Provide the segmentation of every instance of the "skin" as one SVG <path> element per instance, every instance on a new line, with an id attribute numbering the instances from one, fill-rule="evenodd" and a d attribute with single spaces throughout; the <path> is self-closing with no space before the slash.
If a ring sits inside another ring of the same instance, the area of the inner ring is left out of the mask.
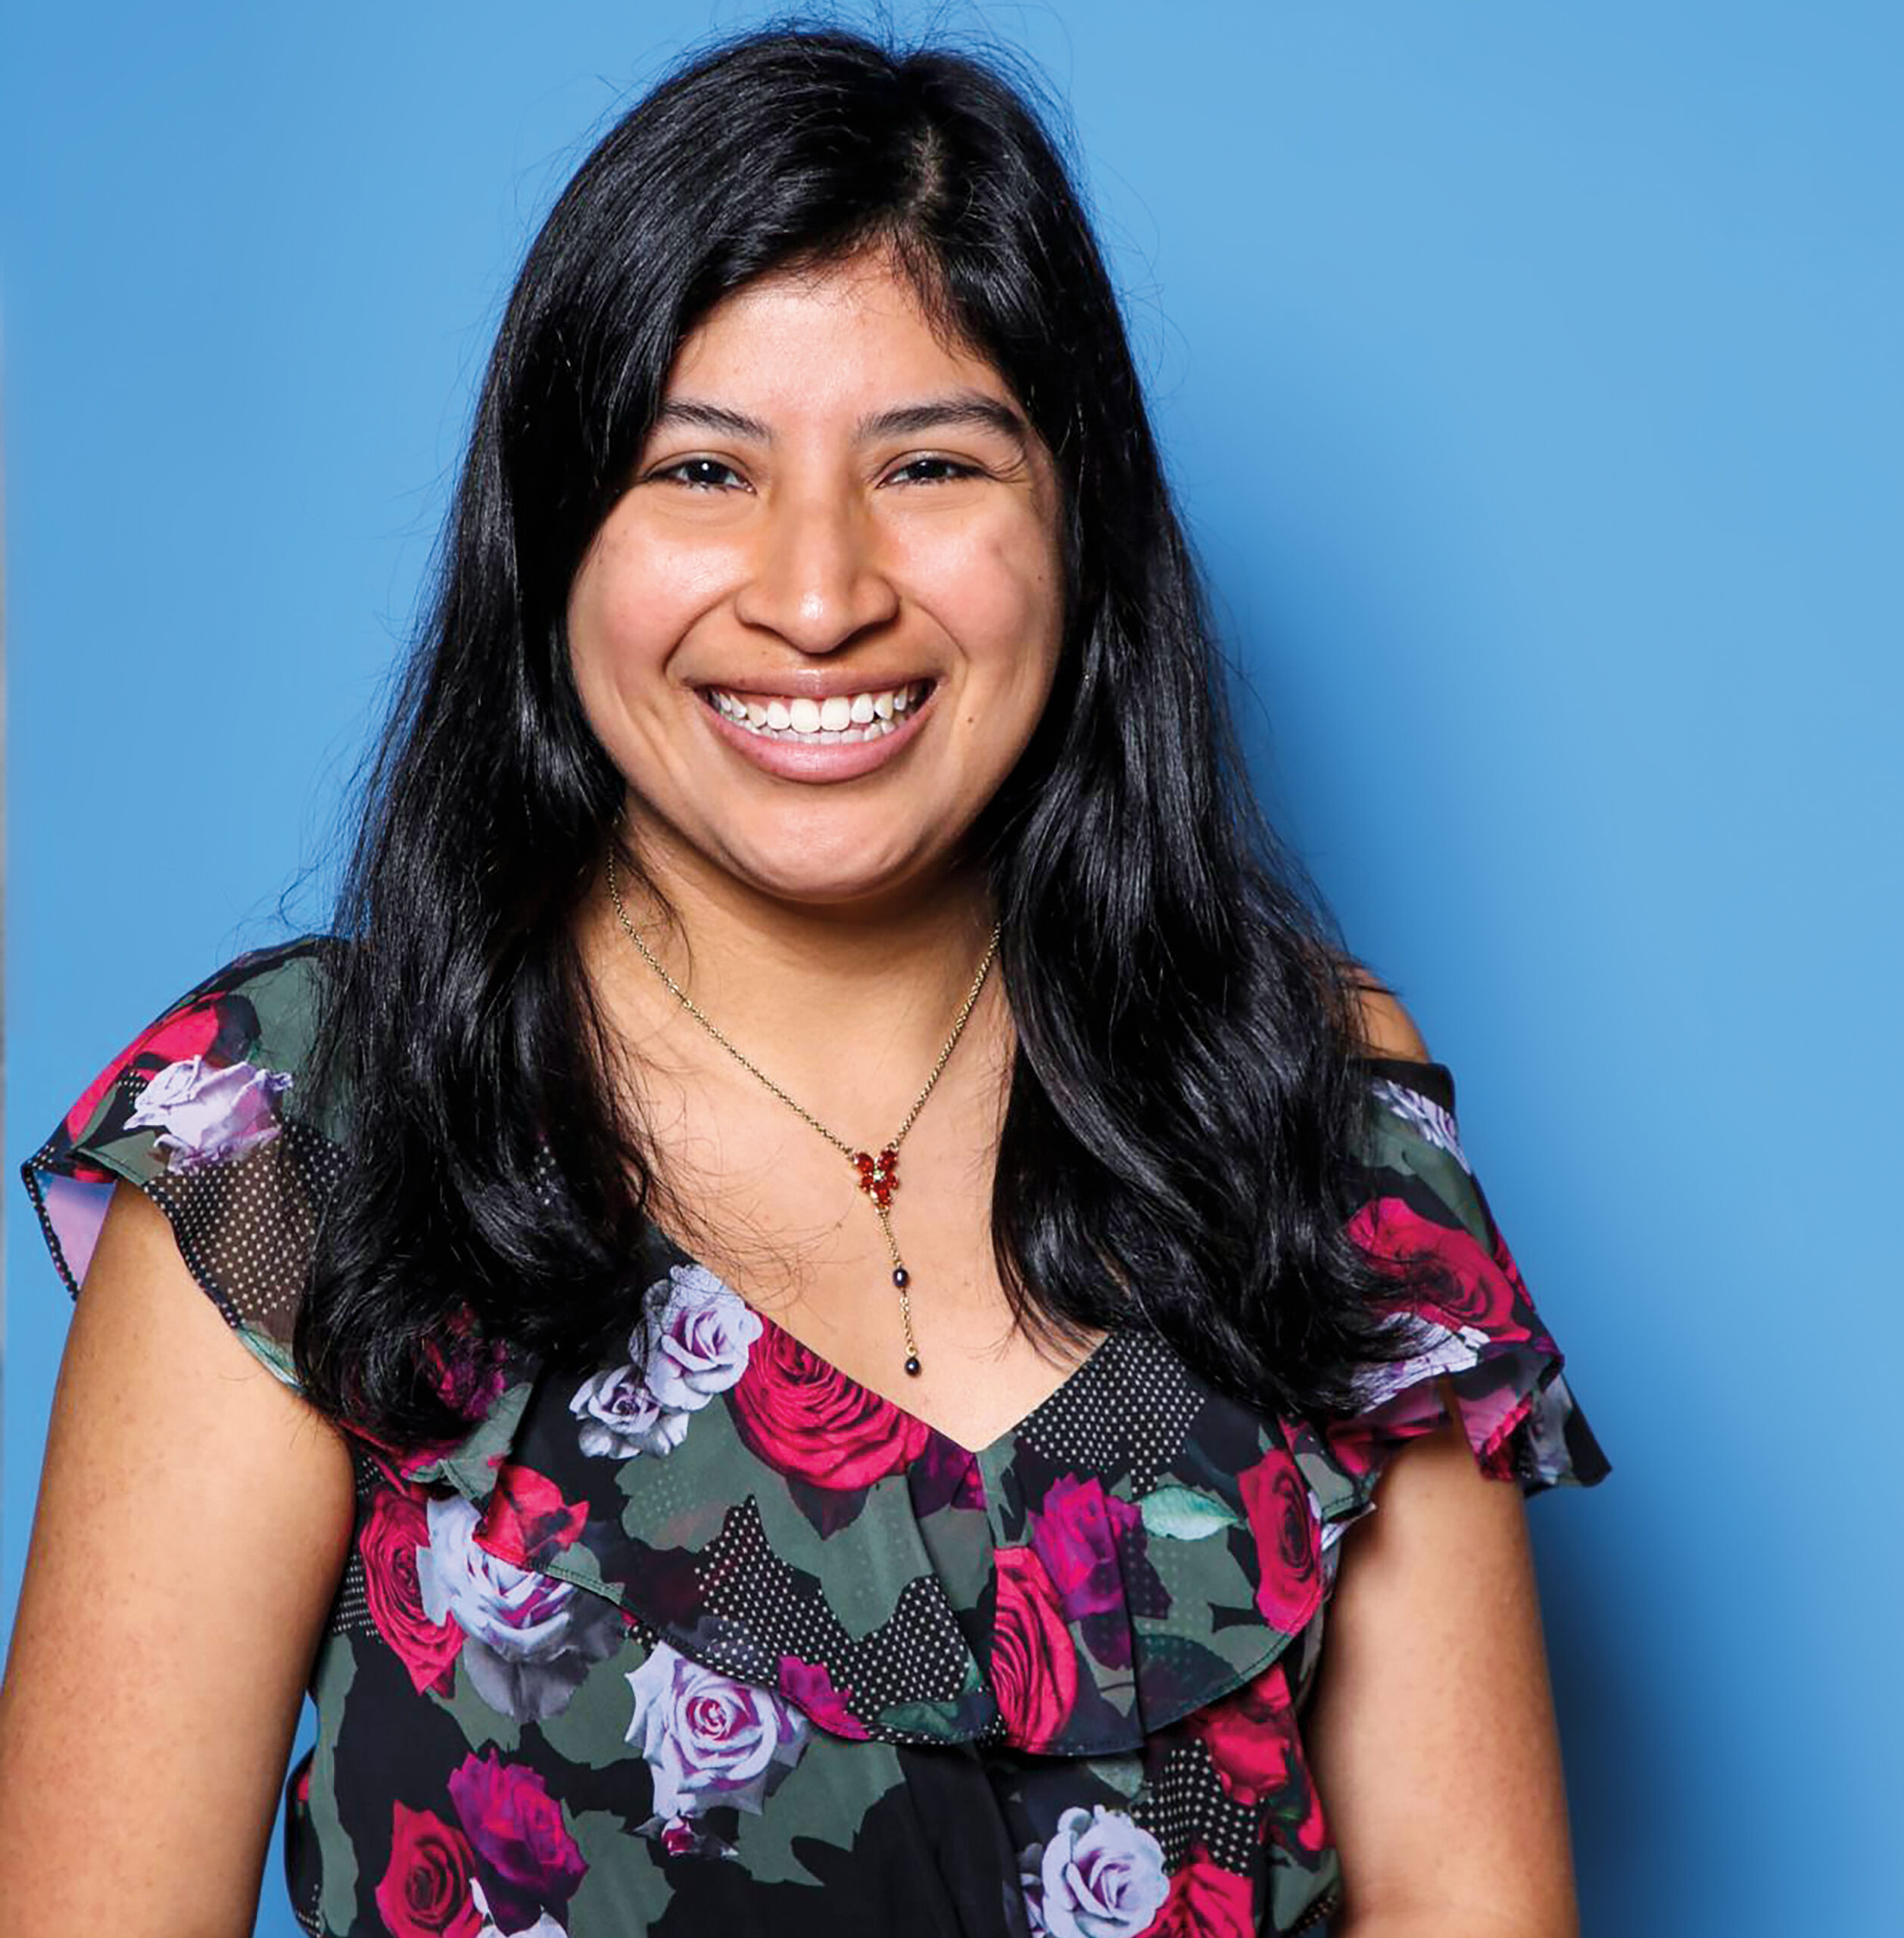
<path id="1" fill-rule="evenodd" d="M 1060 634 L 1056 487 L 1042 447 L 968 420 L 862 436 L 868 415 L 949 394 L 1014 401 L 982 358 L 936 337 L 891 265 L 874 257 L 738 292 L 684 343 L 664 391 L 730 415 L 659 425 L 576 578 L 569 616 L 576 678 L 591 723 L 628 780 L 631 838 L 676 920 L 628 883 L 630 916 L 699 1003 L 822 1120 L 871 1142 L 890 1136 L 918 1093 L 982 952 L 992 914 L 960 846 L 1049 699 Z M 107 1220 L 67 1338 L 0 1715 L 0 1938 L 108 1930 L 139 1938 L 234 1938 L 251 1930 L 298 1708 L 353 1533 L 351 1461 L 343 1438 L 251 1358 L 186 1271 L 161 1215 L 123 1187 Z M 1559 1753 L 1522 1506 L 1514 1488 L 1485 1479 L 1451 1427 L 1413 1441 L 1390 1464 L 1373 1514 L 1348 1533 L 1305 1738 L 1351 1884 L 1338 1938 L 1573 1938 L 1575 1929 Z M 660 1202 L 693 1251 L 836 1365 L 974 1447 L 1028 1413 L 1089 1345 L 1045 1354 L 1010 1329 L 990 1254 L 989 1192 L 1012 1040 L 999 982 L 989 984 L 905 1145 L 895 1223 L 916 1279 L 925 1375 L 905 1379 L 877 1227 L 837 1154 L 693 1024 L 629 945 L 599 883 L 584 908 L 578 939 L 605 1014 L 627 1054 L 621 1078 L 668 1161 Z M 858 778 L 816 782 L 764 774 L 710 731 L 700 687 L 842 671 L 856 681 L 930 676 L 939 690 L 904 755 Z M 1363 995 L 1366 1046 L 1401 1057 L 1428 1054 L 1401 1005 L 1373 988 Z"/>
<path id="2" fill-rule="evenodd" d="M 1516 1488 L 1482 1475 L 1457 1419 L 1452 1389 L 1441 1382 L 1448 1423 L 1398 1449 L 1377 1485 L 1376 1512 L 1346 1531 L 1316 1684 L 1304 1717 L 1304 1744 L 1345 1869 L 1345 1905 L 1331 1928 L 1342 1938 L 1578 1938 L 1578 1926 L 1561 1755 L 1524 1504 Z M 1364 1045 L 1376 1053 L 1426 1061 L 1430 1055 L 1411 1018 L 1386 991 L 1367 988 L 1362 996 Z"/>
<path id="3" fill-rule="evenodd" d="M 0 1709 L 0 1937 L 235 1938 L 251 1931 L 273 1816 L 312 1658 L 346 1557 L 353 1518 L 351 1462 L 342 1437 L 251 1357 L 186 1271 L 163 1216 L 134 1190 L 116 1192 L 67 1335 Z"/>
<path id="4" fill-rule="evenodd" d="M 875 1150 L 896 1133 L 937 1057 L 983 953 L 993 918 L 984 879 L 963 852 L 967 830 L 1017 759 L 1049 699 L 1063 633 L 1059 492 L 1051 458 L 1034 434 L 958 416 L 866 433 L 868 422 L 940 399 L 1023 415 L 999 375 L 970 348 L 937 335 L 891 261 L 877 254 L 759 281 L 725 300 L 684 341 L 663 388 L 661 418 L 576 577 L 567 613 L 572 662 L 587 719 L 628 781 L 627 824 L 643 866 L 680 920 L 628 886 L 630 914 L 652 949 L 709 1015 L 814 1116 L 857 1146 Z M 1012 1329 L 991 1254 L 989 1199 L 1012 1047 L 1000 980 L 990 982 L 904 1148 L 894 1220 L 918 1303 L 922 1376 L 905 1379 L 896 1301 L 880 1229 L 843 1158 L 687 1017 L 622 933 L 605 893 L 584 910 L 581 942 L 600 1000 L 629 1053 L 624 1080 L 662 1163 L 663 1221 L 689 1251 L 844 1372 L 903 1401 L 964 1445 L 985 1445 L 1030 1410 L 1092 1342 L 1048 1354 Z M 929 707 L 902 752 L 858 778 L 812 781 L 763 772 L 716 726 L 703 689 L 779 691 L 809 681 L 871 690 L 918 678 L 935 682 Z"/>

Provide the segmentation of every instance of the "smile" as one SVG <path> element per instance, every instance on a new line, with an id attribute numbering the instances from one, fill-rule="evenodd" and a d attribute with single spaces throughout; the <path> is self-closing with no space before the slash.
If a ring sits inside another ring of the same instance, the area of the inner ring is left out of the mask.
<path id="1" fill-rule="evenodd" d="M 875 740 L 899 731 L 928 694 L 934 682 L 921 679 L 895 687 L 830 696 L 823 700 L 756 693 L 709 686 L 702 691 L 714 711 L 740 729 L 757 737 L 809 746 Z"/>

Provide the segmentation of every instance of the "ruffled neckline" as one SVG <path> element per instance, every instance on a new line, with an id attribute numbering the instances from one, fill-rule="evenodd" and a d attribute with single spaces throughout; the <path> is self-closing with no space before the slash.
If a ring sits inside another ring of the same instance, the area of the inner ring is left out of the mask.
<path id="1" fill-rule="evenodd" d="M 651 1337 L 671 1298 L 701 1324 L 703 1347 L 744 1345 L 737 1374 L 671 1425 L 628 1401 L 630 1364 L 579 1376 L 519 1359 L 507 1367 L 502 1393 L 464 1441 L 407 1469 L 414 1482 L 448 1484 L 478 1509 L 476 1542 L 500 1559 L 613 1600 L 631 1626 L 725 1675 L 771 1688 L 834 1734 L 900 1743 L 987 1740 L 1047 1755 L 1119 1753 L 1263 1672 L 1302 1630 L 1323 1598 L 1321 1504 L 1276 1423 L 1212 1392 L 1158 1341 L 1113 1329 L 1021 1419 L 981 1448 L 970 1448 L 827 1361 L 651 1227 L 643 1251 Z M 665 1369 L 646 1382 L 679 1396 Z"/>
<path id="2" fill-rule="evenodd" d="M 725 1675 L 772 1690 L 834 1735 L 899 1744 L 980 1741 L 1052 1756 L 1116 1755 L 1259 1677 L 1310 1627 L 1332 1586 L 1342 1532 L 1373 1506 L 1375 1478 L 1389 1449 L 1441 1421 L 1444 1376 L 1483 1469 L 1534 1487 L 1598 1478 L 1606 1466 L 1559 1372 L 1563 1357 L 1538 1320 L 1460 1155 L 1445 1067 L 1367 1058 L 1375 1107 L 1370 1173 L 1398 1195 L 1373 1196 L 1355 1230 L 1378 1256 L 1424 1255 L 1473 1295 L 1457 1312 L 1447 1290 L 1404 1301 L 1423 1315 L 1419 1360 L 1389 1369 L 1369 1412 L 1325 1429 L 1252 1410 L 1211 1388 L 1158 1339 L 1114 1328 L 1013 1426 L 974 1449 L 844 1372 L 728 1287 L 652 1224 L 638 1257 L 644 1315 L 624 1364 L 566 1372 L 522 1357 L 505 1363 L 500 1393 L 462 1442 L 407 1465 L 409 1478 L 455 1490 L 478 1510 L 474 1540 L 499 1561 L 608 1599 L 631 1628 Z"/>

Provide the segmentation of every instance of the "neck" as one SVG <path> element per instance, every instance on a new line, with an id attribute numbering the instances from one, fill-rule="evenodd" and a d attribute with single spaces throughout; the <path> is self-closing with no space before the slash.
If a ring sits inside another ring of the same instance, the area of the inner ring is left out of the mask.
<path id="1" fill-rule="evenodd" d="M 915 1095 L 945 1042 L 984 955 L 994 921 L 988 884 L 979 870 L 943 877 L 872 901 L 810 903 L 782 900 L 649 843 L 639 857 L 650 886 L 624 862 L 615 874 L 628 921 L 668 974 L 731 1042 L 804 1105 L 851 1139 L 883 1138 Z M 729 1086 L 758 1084 L 688 1016 L 628 939 L 615 911 L 605 869 L 587 902 L 585 952 L 609 1012 L 638 1058 L 655 1058 Z M 1008 1020 L 995 965 L 946 1073 L 993 1067 L 1008 1039 Z"/>

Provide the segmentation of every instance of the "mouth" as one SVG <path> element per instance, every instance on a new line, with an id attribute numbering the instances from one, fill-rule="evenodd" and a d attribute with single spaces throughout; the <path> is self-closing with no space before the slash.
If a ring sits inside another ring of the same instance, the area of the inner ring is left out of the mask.
<path id="1" fill-rule="evenodd" d="M 887 687 L 834 694 L 820 699 L 709 686 L 699 689 L 704 701 L 735 728 L 758 738 L 807 746 L 878 740 L 902 729 L 917 715 L 936 688 L 936 681 L 926 678 Z"/>

